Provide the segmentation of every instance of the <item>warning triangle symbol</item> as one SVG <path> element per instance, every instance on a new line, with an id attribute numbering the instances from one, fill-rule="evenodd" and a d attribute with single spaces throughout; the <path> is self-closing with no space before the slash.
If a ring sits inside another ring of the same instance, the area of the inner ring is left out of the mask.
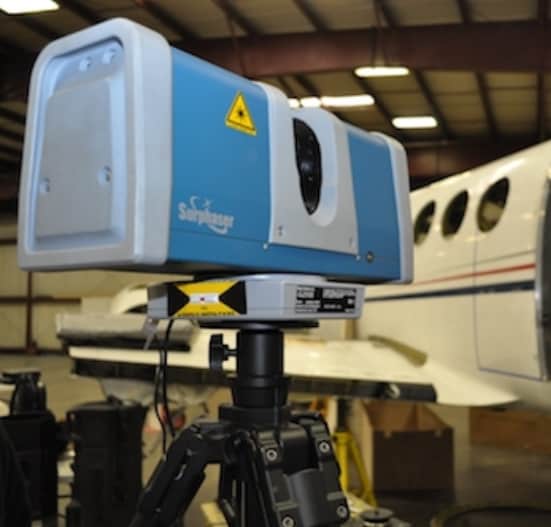
<path id="1" fill-rule="evenodd" d="M 245 99 L 242 93 L 238 92 L 228 112 L 225 122 L 227 126 L 242 132 L 253 135 L 256 135 L 256 129 L 250 112 L 245 101 Z"/>

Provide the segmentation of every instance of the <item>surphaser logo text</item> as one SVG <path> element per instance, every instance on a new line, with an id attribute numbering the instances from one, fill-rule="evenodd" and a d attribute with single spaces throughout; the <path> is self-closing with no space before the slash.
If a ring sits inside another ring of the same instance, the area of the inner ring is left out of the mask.
<path id="1" fill-rule="evenodd" d="M 211 211 L 212 201 L 208 199 L 202 199 L 196 195 L 189 198 L 189 203 L 181 202 L 178 205 L 178 216 L 181 221 L 193 223 L 200 226 L 205 225 L 215 233 L 223 235 L 227 234 L 232 228 L 234 224 L 234 216 Z"/>

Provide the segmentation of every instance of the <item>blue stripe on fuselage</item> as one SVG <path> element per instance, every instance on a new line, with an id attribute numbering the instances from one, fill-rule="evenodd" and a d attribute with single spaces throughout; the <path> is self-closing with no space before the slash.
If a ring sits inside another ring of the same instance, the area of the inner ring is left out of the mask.
<path id="1" fill-rule="evenodd" d="M 480 294 L 504 293 L 533 290 L 535 286 L 534 280 L 498 283 L 467 287 L 448 289 L 442 289 L 402 294 L 388 295 L 377 297 L 366 298 L 364 302 L 369 303 L 399 300 L 407 300 L 446 297 L 460 296 Z"/>

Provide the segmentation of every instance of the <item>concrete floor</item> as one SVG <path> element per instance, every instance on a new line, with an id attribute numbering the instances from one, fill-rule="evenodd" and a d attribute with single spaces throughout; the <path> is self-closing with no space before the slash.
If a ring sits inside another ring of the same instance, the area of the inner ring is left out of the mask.
<path id="1" fill-rule="evenodd" d="M 433 406 L 433 410 L 446 422 L 454 428 L 455 440 L 455 492 L 437 493 L 379 494 L 379 505 L 393 509 L 398 517 L 411 522 L 417 527 L 428 526 L 431 518 L 441 510 L 456 504 L 468 504 L 486 502 L 530 502 L 551 503 L 551 456 L 499 448 L 471 446 L 468 439 L 468 410 L 463 408 Z M 31 366 L 40 368 L 48 391 L 48 406 L 60 420 L 71 407 L 83 402 L 102 399 L 102 394 L 97 382 L 91 379 L 78 378 L 70 374 L 71 365 L 69 358 L 57 356 L 39 357 L 2 355 L 0 359 L 0 369 Z M 551 525 L 551 515 L 534 515 L 521 521 L 513 513 L 475 514 L 469 519 L 465 517 L 446 524 L 452 527 L 503 527 L 527 525 L 534 527 Z M 213 467 L 208 472 L 207 478 L 186 517 L 186 527 L 200 527 L 202 523 L 199 506 L 202 502 L 214 499 L 216 491 L 217 469 Z M 160 454 L 159 448 L 146 458 L 144 465 L 144 477 L 148 476 L 155 466 Z M 216 399 L 227 399 L 227 393 L 218 393 Z M 145 441 L 154 441 L 155 437 L 148 437 Z M 60 513 L 64 508 L 64 503 L 60 503 Z M 214 408 L 216 401 L 212 401 L 210 406 Z"/>

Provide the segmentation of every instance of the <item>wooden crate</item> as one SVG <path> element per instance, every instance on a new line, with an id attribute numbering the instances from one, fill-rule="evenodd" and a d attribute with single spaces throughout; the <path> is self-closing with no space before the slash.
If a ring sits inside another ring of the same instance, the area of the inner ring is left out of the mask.
<path id="1" fill-rule="evenodd" d="M 501 410 L 482 408 L 471 408 L 470 413 L 470 437 L 473 444 L 489 445 L 507 448 L 521 449 L 541 453 L 551 453 L 551 416 L 538 411 L 511 409 Z"/>
<path id="2" fill-rule="evenodd" d="M 368 403 L 355 400 L 349 419 L 349 427 L 358 442 L 367 471 L 375 491 L 406 491 L 451 489 L 454 483 L 453 430 L 425 405 L 395 401 L 372 401 Z"/>

